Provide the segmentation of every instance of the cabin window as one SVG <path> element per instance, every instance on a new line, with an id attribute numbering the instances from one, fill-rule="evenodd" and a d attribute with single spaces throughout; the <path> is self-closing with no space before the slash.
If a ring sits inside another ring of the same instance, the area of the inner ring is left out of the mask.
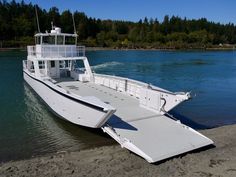
<path id="1" fill-rule="evenodd" d="M 59 61 L 59 65 L 61 69 L 65 68 L 65 61 L 63 60 L 64 61 Z"/>
<path id="2" fill-rule="evenodd" d="M 65 66 L 66 68 L 70 68 L 71 65 L 71 61 L 67 60 L 65 62 Z"/>
<path id="3" fill-rule="evenodd" d="M 34 71 L 34 65 L 32 63 L 30 66 L 30 70 L 33 71 Z"/>
<path id="4" fill-rule="evenodd" d="M 41 39 L 43 39 L 43 44 L 48 44 L 49 41 L 48 36 L 45 36 Z"/>
<path id="5" fill-rule="evenodd" d="M 39 68 L 40 69 L 45 69 L 45 62 L 44 61 L 40 61 L 38 62 Z"/>
<path id="6" fill-rule="evenodd" d="M 51 61 L 50 65 L 51 63 L 51 68 L 54 68 L 55 66 L 55 61 Z"/>
<path id="7" fill-rule="evenodd" d="M 27 67 L 30 72 L 33 73 L 35 72 L 34 67 L 34 65 L 32 61 L 27 61 Z"/>
<path id="8" fill-rule="evenodd" d="M 67 60 L 62 60 L 64 61 L 59 61 L 60 67 L 60 69 L 69 69 L 71 65 L 71 61 Z"/>
<path id="9" fill-rule="evenodd" d="M 38 36 L 35 38 L 36 44 L 40 44 L 40 37 Z"/>
<path id="10" fill-rule="evenodd" d="M 62 36 L 57 36 L 57 44 L 59 45 L 63 45 L 63 43 L 64 37 Z"/>
<path id="11" fill-rule="evenodd" d="M 84 73 L 85 72 L 85 68 L 84 63 L 82 60 L 77 60 L 72 62 L 74 63 L 72 65 L 74 66 L 72 66 L 75 71 L 79 73 Z"/>
<path id="12" fill-rule="evenodd" d="M 55 36 L 43 36 L 43 44 L 47 44 L 54 45 L 55 43 Z"/>
<path id="13" fill-rule="evenodd" d="M 76 39 L 75 37 L 67 36 L 65 38 L 65 44 L 68 44 L 75 45 Z"/>
<path id="14" fill-rule="evenodd" d="M 84 68 L 85 67 L 84 64 L 83 60 L 76 60 L 74 64 L 75 68 Z"/>

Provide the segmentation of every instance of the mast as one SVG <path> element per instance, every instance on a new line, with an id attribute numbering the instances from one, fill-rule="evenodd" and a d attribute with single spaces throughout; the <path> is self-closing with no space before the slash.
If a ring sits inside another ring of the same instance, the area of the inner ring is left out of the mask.
<path id="1" fill-rule="evenodd" d="M 75 45 L 77 45 L 77 35 L 75 23 L 74 16 L 74 14 L 72 14 L 73 25 L 74 29 L 74 34 L 76 34 L 76 40 L 75 38 L 76 42 L 75 40 Z"/>
<path id="2" fill-rule="evenodd" d="M 38 15 L 37 10 L 37 6 L 35 5 L 36 21 L 37 21 L 38 32 L 40 33 L 40 29 Z"/>
<path id="3" fill-rule="evenodd" d="M 76 34 L 76 29 L 75 25 L 74 14 L 72 14 L 73 25 L 74 29 L 74 34 Z"/>

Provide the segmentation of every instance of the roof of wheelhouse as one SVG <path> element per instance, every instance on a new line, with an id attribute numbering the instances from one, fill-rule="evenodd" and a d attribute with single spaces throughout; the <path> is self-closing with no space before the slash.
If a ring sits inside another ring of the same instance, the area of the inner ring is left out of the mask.
<path id="1" fill-rule="evenodd" d="M 65 36 L 74 37 L 78 37 L 78 36 L 75 32 L 74 34 L 64 33 L 61 32 L 61 28 L 54 26 L 52 26 L 52 30 L 49 32 L 46 31 L 45 33 L 39 33 L 35 34 L 35 37 L 46 36 Z"/>

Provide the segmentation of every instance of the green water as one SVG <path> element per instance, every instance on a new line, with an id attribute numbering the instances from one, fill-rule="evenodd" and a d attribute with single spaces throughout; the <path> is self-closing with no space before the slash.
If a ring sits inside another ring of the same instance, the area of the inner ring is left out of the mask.
<path id="1" fill-rule="evenodd" d="M 18 52 L 0 52 L 0 91 L 1 95 L 0 100 L 0 161 L 5 161 L 26 158 L 47 153 L 61 151 L 72 151 L 112 144 L 114 142 L 100 130 L 92 130 L 77 126 L 60 119 L 53 115 L 34 92 L 23 80 L 22 75 L 22 60 L 26 58 L 26 52 Z"/>
<path id="2" fill-rule="evenodd" d="M 159 51 L 97 51 L 88 53 L 89 60 L 94 72 L 115 75 L 136 79 L 162 87 L 172 91 L 192 91 L 195 97 L 191 100 L 174 109 L 171 113 L 183 122 L 195 128 L 200 129 L 236 123 L 236 52 L 230 51 L 219 52 L 185 51 L 171 51 L 167 52 Z M 22 60 L 26 58 L 26 52 L 18 51 L 13 51 L 9 52 L 0 52 L 0 157 L 0 161 L 20 159 L 52 152 L 63 151 L 73 151 L 116 143 L 100 130 L 89 129 L 74 125 L 58 118 L 51 113 L 34 92 L 23 80 L 22 75 Z"/>

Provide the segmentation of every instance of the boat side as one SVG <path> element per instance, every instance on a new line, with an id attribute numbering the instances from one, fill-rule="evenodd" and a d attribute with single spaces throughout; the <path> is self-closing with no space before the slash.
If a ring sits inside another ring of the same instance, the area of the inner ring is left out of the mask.
<path id="1" fill-rule="evenodd" d="M 138 99 L 139 101 L 139 106 L 149 110 L 152 111 L 156 112 L 158 114 L 165 114 L 178 105 L 183 102 L 190 99 L 191 97 L 190 92 L 171 92 L 167 90 L 139 81 L 127 78 L 120 77 L 101 74 L 94 74 L 94 80 L 96 84 L 104 86 L 115 90 L 124 94 L 129 95 Z"/>
<path id="2" fill-rule="evenodd" d="M 55 85 L 51 85 L 51 86 L 41 79 L 38 79 L 32 74 L 26 70 L 24 70 L 23 75 L 24 79 L 33 89 L 55 113 L 66 120 L 75 124 L 89 127 L 94 128 L 98 128 L 102 126 L 110 117 L 116 110 L 111 108 L 109 109 L 84 101 L 86 100 L 77 99 L 67 91 L 67 94 L 62 92 L 62 90 L 66 92 L 64 89 L 60 88 Z M 95 101 L 99 102 L 100 101 L 95 99 Z"/>

